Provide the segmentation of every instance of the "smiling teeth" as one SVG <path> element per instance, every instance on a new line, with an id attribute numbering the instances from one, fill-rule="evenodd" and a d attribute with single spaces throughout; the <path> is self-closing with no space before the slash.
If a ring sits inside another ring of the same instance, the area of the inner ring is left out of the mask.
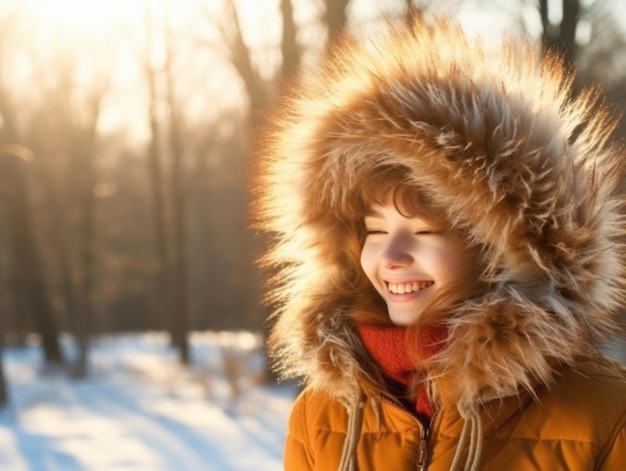
<path id="1" fill-rule="evenodd" d="M 391 293 L 398 294 L 406 294 L 422 290 L 434 284 L 434 281 L 413 281 L 415 282 L 403 283 L 388 283 L 388 288 Z"/>

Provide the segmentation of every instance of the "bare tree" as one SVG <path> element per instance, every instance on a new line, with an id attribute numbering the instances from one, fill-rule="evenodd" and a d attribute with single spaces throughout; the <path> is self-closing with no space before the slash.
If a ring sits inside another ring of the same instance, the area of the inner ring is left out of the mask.
<path id="1" fill-rule="evenodd" d="M 149 183 L 150 185 L 155 243 L 156 273 L 157 289 L 154 297 L 156 301 L 154 305 L 158 311 L 158 321 L 168 330 L 173 329 L 171 290 L 171 283 L 169 273 L 170 259 L 167 232 L 165 202 L 163 160 L 161 139 L 162 135 L 159 111 L 160 95 L 158 87 L 160 69 L 152 63 L 150 51 L 152 50 L 154 42 L 154 25 L 152 17 L 147 16 L 145 21 L 146 35 L 146 41 L 145 48 L 139 53 L 139 60 L 142 65 L 148 92 L 148 112 L 150 135 L 149 141 L 148 160 Z"/>
<path id="2" fill-rule="evenodd" d="M 272 99 L 274 87 L 279 85 L 280 79 L 273 83 L 267 83 L 255 66 L 253 52 L 245 42 L 237 8 L 233 0 L 224 0 L 224 8 L 220 16 L 209 10 L 205 10 L 205 19 L 219 30 L 220 42 L 216 43 L 196 38 L 199 45 L 209 50 L 214 55 L 219 54 L 232 66 L 242 83 L 249 104 L 247 112 L 249 126 L 239 129 L 241 146 L 230 151 L 239 157 L 241 163 L 249 148 L 249 132 L 259 126 L 263 112 Z M 258 316 L 259 283 L 258 274 L 253 271 L 252 262 L 255 258 L 258 242 L 250 232 L 245 230 L 246 224 L 242 215 L 241 222 L 241 236 L 237 253 L 233 254 L 232 262 L 237 272 L 237 284 L 234 289 L 241 292 L 242 308 L 245 312 L 243 317 L 249 319 Z M 296 41 L 296 31 L 293 16 L 291 0 L 282 0 L 280 6 L 280 11 L 275 12 L 289 15 L 283 22 L 283 33 L 287 39 L 281 46 L 283 56 L 282 73 L 292 74 L 299 63 L 299 51 Z M 244 182 L 240 181 L 237 189 L 229 194 L 232 204 L 238 206 L 241 214 L 245 213 L 245 206 L 247 199 Z"/>
<path id="3" fill-rule="evenodd" d="M 347 22 L 347 8 L 351 0 L 325 0 L 325 4 L 326 10 L 323 19 L 328 31 L 328 41 L 330 42 L 344 30 Z"/>
<path id="4" fill-rule="evenodd" d="M 8 237 L 12 252 L 13 266 L 19 294 L 30 306 L 30 311 L 35 320 L 41 336 L 46 363 L 50 365 L 59 365 L 64 362 L 58 339 L 58 332 L 50 302 L 44 276 L 44 271 L 34 231 L 27 178 L 25 168 L 25 158 L 28 159 L 30 152 L 21 146 L 5 146 L 0 147 L 0 184 L 2 199 L 8 225 Z"/>
<path id="5" fill-rule="evenodd" d="M 249 99 L 250 116 L 252 125 L 256 124 L 260 113 L 265 107 L 269 100 L 268 89 L 261 76 L 253 65 L 251 52 L 243 37 L 241 25 L 237 9 L 233 0 L 225 0 L 225 18 L 217 20 L 227 52 L 229 59 L 243 82 L 247 94 Z"/>
<path id="6" fill-rule="evenodd" d="M 79 63 L 80 58 L 73 52 L 59 51 L 47 57 L 55 63 L 54 72 L 45 89 L 40 90 L 41 101 L 34 107 L 27 123 L 29 130 L 26 139 L 35 152 L 34 166 L 38 169 L 40 202 L 39 215 L 42 230 L 53 228 L 64 231 L 59 234 L 53 233 L 48 239 L 48 253 L 49 259 L 58 261 L 71 330 L 78 347 L 78 355 L 70 373 L 79 379 L 87 375 L 87 361 L 89 341 L 94 329 L 96 311 L 94 307 L 97 235 L 96 224 L 96 199 L 95 194 L 98 148 L 98 125 L 105 96 L 110 86 L 108 76 L 99 72 L 100 62 Z M 79 70 L 92 72 L 89 81 L 78 83 Z M 47 65 L 42 61 L 36 65 L 44 69 Z"/>
<path id="7" fill-rule="evenodd" d="M 580 83 L 594 84 L 600 84 L 607 94 L 611 102 L 624 112 L 626 111 L 626 35 L 624 31 L 624 26 L 611 7 L 611 2 L 597 1 L 582 9 L 579 24 L 585 26 L 590 32 L 588 40 L 582 44 L 577 43 L 576 67 Z M 626 138 L 626 120 L 622 120 L 622 124 L 618 132 L 621 136 Z"/>
<path id="8" fill-rule="evenodd" d="M 80 378 L 87 376 L 87 367 L 89 340 L 93 330 L 94 314 L 93 298 L 96 255 L 96 226 L 95 222 L 96 204 L 95 196 L 97 141 L 97 127 L 106 86 L 95 87 L 91 92 L 86 105 L 87 109 L 85 121 L 74 138 L 71 147 L 77 175 L 75 182 L 81 195 L 80 226 L 80 233 L 79 264 L 77 285 L 78 303 L 80 315 L 76 317 L 75 334 L 78 344 L 78 357 L 73 374 Z"/>
<path id="9" fill-rule="evenodd" d="M 282 39 L 281 43 L 282 61 L 281 75 L 283 79 L 291 77 L 298 68 L 300 61 L 300 49 L 297 40 L 297 31 L 293 16 L 293 8 L 291 0 L 282 0 L 280 5 L 282 22 Z"/>
<path id="10" fill-rule="evenodd" d="M 1 409 L 7 406 L 9 402 L 9 394 L 5 371 L 4 368 L 3 356 L 4 346 L 4 329 L 0 328 L 0 409 Z"/>
<path id="11" fill-rule="evenodd" d="M 562 51 L 564 58 L 568 64 L 575 65 L 578 52 L 578 48 L 576 40 L 576 29 L 580 18 L 581 10 L 580 0 L 562 0 L 562 15 L 560 23 L 554 23 L 550 21 L 549 8 L 550 1 L 546 0 L 539 0 L 538 6 L 543 32 L 543 44 L 546 49 L 557 49 Z"/>
<path id="12" fill-rule="evenodd" d="M 182 134 L 183 130 L 183 117 L 176 93 L 174 64 L 175 56 L 173 43 L 174 39 L 168 28 L 166 35 L 166 57 L 165 66 L 166 98 L 169 114 L 169 148 L 171 156 L 171 184 L 173 247 L 172 261 L 173 291 L 172 306 L 174 310 L 172 331 L 173 335 L 172 339 L 174 344 L 179 350 L 181 364 L 190 364 L 190 356 L 188 339 L 189 323 L 188 279 L 187 252 L 187 225 L 186 210 L 187 194 L 185 184 L 183 161 L 184 151 Z"/>
<path id="13" fill-rule="evenodd" d="M 5 293 L 3 289 L 6 282 L 6 262 L 8 250 L 3 250 L 6 246 L 5 238 L 6 218 L 4 208 L 0 204 L 0 409 L 4 408 L 9 403 L 8 386 L 4 368 L 4 364 L 5 328 L 4 309 L 6 305 L 4 297 Z M 0 201 L 6 199 L 0 189 Z"/>
<path id="14" fill-rule="evenodd" d="M 0 202 L 3 206 L 9 244 L 11 248 L 14 275 L 17 280 L 16 286 L 19 291 L 14 294 L 30 306 L 30 314 L 35 318 L 38 329 L 42 337 L 42 346 L 46 363 L 50 365 L 59 365 L 64 362 L 59 342 L 56 322 L 45 280 L 43 263 L 36 240 L 26 168 L 26 162 L 32 155 L 31 151 L 18 144 L 22 142 L 18 122 L 18 109 L 12 99 L 12 95 L 4 82 L 0 82 L 0 189 Z M 0 25 L 0 50 L 7 50 L 8 38 L 21 12 L 17 7 L 4 16 Z M 1 54 L 0 61 L 5 60 L 5 54 Z"/>

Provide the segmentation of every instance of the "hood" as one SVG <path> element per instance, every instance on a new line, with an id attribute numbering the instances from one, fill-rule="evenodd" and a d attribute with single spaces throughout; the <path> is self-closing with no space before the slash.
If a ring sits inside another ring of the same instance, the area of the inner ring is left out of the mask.
<path id="1" fill-rule="evenodd" d="M 446 392 L 461 410 L 550 381 L 558 364 L 573 364 L 578 356 L 588 354 L 615 331 L 613 316 L 623 303 L 625 283 L 622 202 L 614 193 L 623 175 L 620 165 L 624 152 L 609 139 L 617 124 L 597 91 L 573 92 L 572 77 L 565 74 L 558 57 L 543 57 L 532 45 L 506 41 L 493 49 L 465 36 L 458 23 L 442 20 L 391 23 L 361 41 L 345 38 L 336 45 L 333 54 L 316 68 L 302 73 L 276 109 L 261 137 L 254 169 L 254 215 L 256 227 L 268 235 L 270 246 L 263 261 L 272 271 L 268 300 L 274 308 L 271 347 L 283 374 L 303 377 L 314 386 L 348 399 L 355 385 L 371 379 L 362 368 L 363 350 L 348 316 L 361 297 L 359 288 L 350 286 L 357 267 L 350 263 L 342 229 L 351 216 L 346 204 L 365 175 L 402 167 L 410 183 L 429 195 L 447 214 L 453 226 L 464 230 L 472 241 L 485 247 L 486 271 L 479 273 L 492 287 L 487 293 L 465 302 L 446 319 L 451 338 L 428 372 L 431 378 L 446 378 Z"/>

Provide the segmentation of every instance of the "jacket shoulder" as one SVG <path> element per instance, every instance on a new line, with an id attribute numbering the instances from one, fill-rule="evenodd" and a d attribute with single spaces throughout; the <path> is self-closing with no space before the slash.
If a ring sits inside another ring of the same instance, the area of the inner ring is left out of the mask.
<path id="1" fill-rule="evenodd" d="M 567 370 L 557 380 L 557 386 L 562 391 L 564 396 L 571 395 L 573 400 L 579 403 L 589 401 L 590 410 L 597 413 L 609 409 L 612 404 L 615 408 L 615 412 L 619 410 L 626 411 L 626 367 L 617 361 L 606 357 L 595 359 L 584 359 L 579 362 L 576 367 Z"/>
<path id="2" fill-rule="evenodd" d="M 606 358 L 581 360 L 576 367 L 563 371 L 554 384 L 538 393 L 539 402 L 534 409 L 544 417 L 540 434 L 542 438 L 560 440 L 564 439 L 590 443 L 601 454 L 603 449 L 614 441 L 617 434 L 626 424 L 626 368 L 616 361 Z"/>
<path id="3" fill-rule="evenodd" d="M 343 405 L 329 394 L 323 391 L 307 387 L 296 399 L 291 411 L 285 448 L 284 464 L 287 471 L 326 470 L 336 469 L 340 458 L 346 432 L 347 414 Z M 319 456 L 325 456 L 324 463 L 320 463 Z"/>
<path id="4" fill-rule="evenodd" d="M 302 391 L 296 399 L 291 411 L 289 429 L 298 434 L 303 440 L 307 439 L 306 435 L 308 431 L 321 428 L 343 433 L 347 431 L 347 425 L 348 417 L 346 409 L 340 401 L 327 392 L 319 389 L 309 387 Z"/>

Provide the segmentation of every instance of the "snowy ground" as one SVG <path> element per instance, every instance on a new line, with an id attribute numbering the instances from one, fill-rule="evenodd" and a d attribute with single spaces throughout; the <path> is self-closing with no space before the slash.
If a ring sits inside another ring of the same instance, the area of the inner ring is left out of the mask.
<path id="1" fill-rule="evenodd" d="M 287 417 L 295 393 L 290 386 L 270 387 L 257 385 L 258 373 L 263 366 L 259 339 L 249 333 L 233 334 L 198 333 L 191 336 L 194 369 L 183 370 L 177 366 L 176 354 L 168 347 L 166 337 L 157 333 L 106 337 L 93 344 L 90 360 L 92 374 L 88 380 L 71 380 L 63 373 L 42 373 L 40 351 L 35 345 L 4 348 L 4 364 L 9 383 L 10 406 L 0 413 L 0 469 L 14 471 L 117 471 L 196 471 L 239 471 L 243 470 L 276 471 L 281 469 L 281 457 Z M 62 343 L 67 353 L 72 354 L 71 343 L 66 340 Z"/>

